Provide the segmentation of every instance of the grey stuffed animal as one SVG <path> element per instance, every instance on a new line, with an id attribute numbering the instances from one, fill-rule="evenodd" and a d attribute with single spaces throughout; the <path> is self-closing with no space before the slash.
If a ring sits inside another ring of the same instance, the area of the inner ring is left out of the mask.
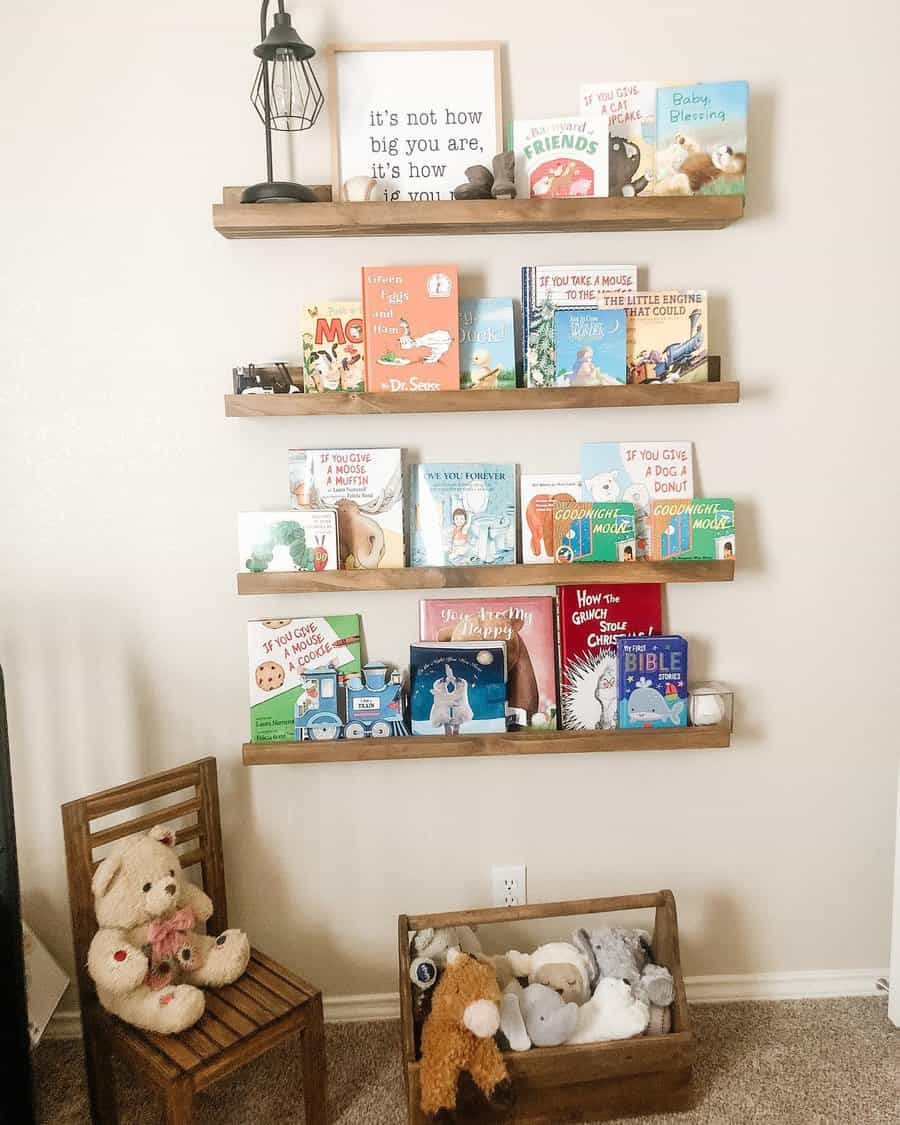
<path id="1" fill-rule="evenodd" d="M 629 984 L 635 997 L 650 1005 L 650 1020 L 647 1035 L 667 1034 L 671 1029 L 671 1005 L 674 999 L 674 984 L 669 970 L 654 963 L 650 936 L 645 930 L 604 927 L 589 932 L 579 928 L 573 935 L 573 944 L 586 956 L 590 969 L 592 990 L 603 977 L 619 978 Z"/>

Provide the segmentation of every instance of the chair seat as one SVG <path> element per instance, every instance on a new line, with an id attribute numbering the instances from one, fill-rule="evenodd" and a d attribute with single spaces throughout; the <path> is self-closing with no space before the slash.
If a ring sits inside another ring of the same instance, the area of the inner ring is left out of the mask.
<path id="1" fill-rule="evenodd" d="M 194 1078 L 196 1087 L 200 1088 L 242 1065 L 306 1024 L 307 1019 L 321 1019 L 318 989 L 253 948 L 246 972 L 231 985 L 216 989 L 205 989 L 206 1009 L 200 1021 L 180 1034 L 166 1035 L 142 1030 L 108 1015 L 107 1028 L 114 1046 L 120 1046 L 125 1053 L 140 1057 L 162 1079 L 167 1081 L 190 1073 Z"/>

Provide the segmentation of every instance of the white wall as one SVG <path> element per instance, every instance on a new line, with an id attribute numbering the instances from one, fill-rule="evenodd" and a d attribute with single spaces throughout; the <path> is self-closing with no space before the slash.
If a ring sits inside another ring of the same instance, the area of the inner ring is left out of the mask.
<path id="1" fill-rule="evenodd" d="M 748 217 L 726 232 L 311 241 L 226 242 L 212 230 L 209 207 L 224 185 L 262 179 L 263 135 L 249 104 L 256 11 L 239 0 L 74 5 L 53 1 L 4 8 L 2 67 L 5 360 L 0 389 L 3 548 L 0 552 L 0 654 L 7 681 L 25 911 L 56 954 L 71 965 L 59 803 L 211 752 L 219 757 L 232 915 L 259 943 L 338 995 L 394 989 L 396 913 L 485 903 L 491 862 L 526 861 L 532 901 L 672 886 L 678 896 L 688 974 L 884 966 L 888 953 L 896 756 L 896 528 L 881 479 L 896 443 L 896 151 L 883 124 L 897 105 L 897 8 L 883 0 L 821 8 L 764 1 L 748 7 L 703 1 L 569 6 L 557 25 L 545 5 L 511 0 L 293 6 L 308 41 L 466 38 L 507 40 L 507 110 L 524 117 L 574 112 L 579 80 L 638 77 L 748 78 L 753 86 Z M 667 595 L 669 626 L 691 637 L 695 672 L 730 680 L 739 688 L 738 735 L 730 752 L 243 769 L 239 750 L 247 732 L 244 623 L 250 616 L 359 610 L 371 656 L 401 661 L 415 626 L 416 593 L 251 600 L 235 596 L 236 512 L 284 503 L 288 445 L 399 444 L 421 459 L 518 459 L 526 470 L 572 470 L 584 439 L 693 438 L 702 491 L 738 498 L 742 555 L 734 585 L 672 586 Z M 653 288 L 703 286 L 711 292 L 711 343 L 745 390 L 740 407 L 410 418 L 226 421 L 221 406 L 233 363 L 295 355 L 302 300 L 353 295 L 362 263 L 458 261 L 469 294 L 515 295 L 523 262 L 637 261 Z M 316 183 L 328 179 L 327 125 L 299 142 L 296 175 Z"/>

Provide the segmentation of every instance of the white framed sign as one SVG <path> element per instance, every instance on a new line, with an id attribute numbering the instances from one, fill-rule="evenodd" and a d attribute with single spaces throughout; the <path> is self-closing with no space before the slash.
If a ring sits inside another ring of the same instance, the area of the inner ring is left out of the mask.
<path id="1" fill-rule="evenodd" d="M 476 163 L 490 167 L 493 156 L 504 149 L 499 42 L 470 43 L 419 43 L 359 45 L 331 45 L 328 50 L 332 151 L 333 199 L 372 199 L 384 201 L 450 200 L 454 189 L 466 181 L 465 169 Z"/>

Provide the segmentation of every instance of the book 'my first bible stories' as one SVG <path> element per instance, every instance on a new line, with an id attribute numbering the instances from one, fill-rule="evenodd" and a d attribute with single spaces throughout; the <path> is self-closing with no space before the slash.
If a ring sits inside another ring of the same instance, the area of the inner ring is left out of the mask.
<path id="1" fill-rule="evenodd" d="M 658 560 L 676 559 L 697 560 L 734 559 L 736 555 L 734 500 L 723 498 L 698 498 L 691 500 L 666 500 L 651 502 L 651 558 Z"/>
<path id="2" fill-rule="evenodd" d="M 661 586 L 657 584 L 623 584 L 605 585 L 560 586 L 557 597 L 559 642 L 561 727 L 572 730 L 614 729 L 617 725 L 618 705 L 616 663 L 616 639 L 622 636 L 646 636 L 659 634 L 662 630 Z"/>
<path id="3" fill-rule="evenodd" d="M 419 639 L 430 641 L 502 641 L 506 643 L 507 666 L 507 717 L 509 729 L 532 726 L 547 729 L 556 727 L 557 698 L 556 693 L 556 654 L 553 598 L 548 596 L 496 596 L 481 598 L 442 598 L 424 599 L 419 602 Z"/>
<path id="4" fill-rule="evenodd" d="M 340 568 L 396 568 L 405 566 L 404 523 L 402 477 L 402 454 L 400 449 L 355 449 L 289 450 L 289 478 L 292 507 L 302 510 L 323 510 L 337 513 Z"/>
<path id="5" fill-rule="evenodd" d="M 556 328 L 555 315 L 557 310 L 597 308 L 600 294 L 606 292 L 632 292 L 637 290 L 637 268 L 633 265 L 571 265 L 547 266 L 537 265 L 522 267 L 522 316 L 523 352 L 528 386 L 553 386 L 557 375 L 556 356 Z"/>
<path id="6" fill-rule="evenodd" d="M 248 635 L 251 742 L 295 741 L 294 717 L 297 700 L 304 692 L 303 673 L 314 669 L 332 667 L 347 675 L 361 672 L 360 618 L 355 614 L 294 619 L 267 619 L 248 622 Z"/>
<path id="7" fill-rule="evenodd" d="M 660 87 L 657 92 L 657 137 L 655 193 L 665 195 L 720 194 L 744 194 L 747 162 L 748 83 L 742 81 Z"/>
<path id="8" fill-rule="evenodd" d="M 341 391 L 363 391 L 365 384 L 365 345 L 361 303 L 357 301 L 325 301 L 305 306 L 303 310 L 302 329 L 302 347 L 304 378 L 304 390 L 309 393 Z"/>
<path id="9" fill-rule="evenodd" d="M 554 560 L 553 521 L 554 506 L 559 501 L 574 503 L 580 499 L 582 490 L 580 477 L 576 474 L 522 474 L 520 478 L 520 513 L 523 563 L 550 563 Z"/>
<path id="10" fill-rule="evenodd" d="M 369 392 L 422 391 L 459 389 L 459 309 L 457 268 L 453 265 L 363 267 L 362 274 L 366 351 L 366 387 Z"/>
<path id="11" fill-rule="evenodd" d="M 554 506 L 554 559 L 559 563 L 584 562 L 633 562 L 636 558 L 636 542 L 634 504 L 626 502 L 605 503 L 583 502 L 575 504 L 557 502 Z"/>
<path id="12" fill-rule="evenodd" d="M 641 638 L 628 636 L 617 639 L 617 671 L 620 727 L 626 729 L 656 728 L 670 726 L 686 726 L 688 717 L 688 661 L 687 642 L 678 635 Z"/>
<path id="13" fill-rule="evenodd" d="M 656 291 L 650 292 L 602 293 L 596 302 L 601 308 L 623 310 L 626 317 L 627 383 L 708 382 L 708 333 L 707 296 L 704 291 Z"/>
<path id="14" fill-rule="evenodd" d="M 516 477 L 514 464 L 460 463 L 427 463 L 414 466 L 411 476 L 411 566 L 458 566 L 510 564 L 516 562 Z"/>
<path id="15" fill-rule="evenodd" d="M 410 715 L 413 735 L 446 735 L 498 733 L 506 731 L 506 647 L 503 641 L 474 641 L 470 642 L 421 642 L 410 645 Z"/>
<path id="16" fill-rule="evenodd" d="M 610 139 L 609 150 L 609 196 L 631 197 L 641 194 L 650 195 L 653 191 L 656 126 L 656 84 L 652 82 L 584 83 L 580 88 L 580 110 L 586 116 L 599 115 L 607 121 Z"/>
<path id="17" fill-rule="evenodd" d="M 508 298 L 479 298 L 460 300 L 460 385 L 462 389 L 507 389 L 516 387 L 516 343 L 512 300 Z"/>
<path id="18" fill-rule="evenodd" d="M 518 198 L 561 198 L 604 197 L 608 195 L 608 135 L 606 123 L 600 116 L 587 117 L 566 117 L 514 122 L 509 127 L 512 149 L 516 156 L 516 192 Z"/>
<path id="19" fill-rule="evenodd" d="M 626 383 L 626 314 L 623 310 L 603 309 L 568 309 L 555 312 L 555 354 L 556 372 L 553 385 L 574 387 L 620 385 Z"/>

